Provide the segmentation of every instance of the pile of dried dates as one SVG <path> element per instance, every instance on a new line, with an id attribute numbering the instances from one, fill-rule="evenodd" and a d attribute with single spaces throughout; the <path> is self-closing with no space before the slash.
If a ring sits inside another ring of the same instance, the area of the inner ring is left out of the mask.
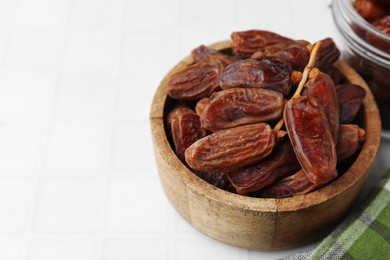
<path id="1" fill-rule="evenodd" d="M 260 30 L 251 30 L 232 33 L 231 48 L 224 50 L 216 50 L 202 45 L 191 52 L 194 63 L 171 75 L 164 83 L 168 85 L 170 105 L 165 114 L 167 135 L 179 159 L 198 176 L 213 185 L 231 192 L 249 196 L 271 198 L 287 197 L 307 193 L 327 184 L 339 176 L 344 162 L 354 157 L 365 140 L 365 130 L 359 126 L 359 114 L 366 91 L 360 86 L 346 83 L 342 74 L 332 66 L 341 54 L 331 38 L 324 39 L 312 45 L 307 41 L 290 39 L 272 32 Z"/>

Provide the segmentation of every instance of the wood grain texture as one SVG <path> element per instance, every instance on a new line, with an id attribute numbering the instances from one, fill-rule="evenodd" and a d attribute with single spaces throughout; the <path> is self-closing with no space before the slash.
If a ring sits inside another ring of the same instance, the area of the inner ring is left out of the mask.
<path id="1" fill-rule="evenodd" d="M 218 240 L 234 245 L 247 248 L 267 250 L 291 247 L 301 245 L 323 236 L 333 228 L 343 217 L 363 186 L 379 146 L 381 125 L 377 106 L 367 85 L 364 81 L 355 71 L 342 61 L 338 61 L 335 65 L 346 77 L 349 82 L 361 85 L 367 90 L 367 94 L 363 102 L 364 106 L 363 127 L 367 132 L 367 138 L 357 158 L 347 172 L 327 186 L 307 194 L 290 198 L 272 199 L 252 198 L 231 193 L 214 187 L 196 176 L 176 157 L 167 139 L 163 122 L 164 110 L 168 100 L 166 80 L 168 76 L 192 63 L 192 58 L 188 56 L 172 69 L 163 80 L 157 90 L 151 107 L 150 118 L 150 123 L 156 163 L 162 187 L 172 205 L 186 221 L 205 234 Z M 223 41 L 210 46 L 217 49 L 224 49 L 230 47 L 230 41 Z"/>

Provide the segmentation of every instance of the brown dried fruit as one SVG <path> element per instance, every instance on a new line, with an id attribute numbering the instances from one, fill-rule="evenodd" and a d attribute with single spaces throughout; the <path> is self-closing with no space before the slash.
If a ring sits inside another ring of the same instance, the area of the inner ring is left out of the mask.
<path id="1" fill-rule="evenodd" d="M 278 92 L 270 90 L 255 88 L 234 88 L 216 92 L 210 97 L 209 101 L 201 115 L 201 123 L 204 128 L 210 131 L 214 131 L 233 127 L 241 125 L 270 121 L 279 119 L 282 115 L 285 102 L 283 95 Z"/>
<path id="2" fill-rule="evenodd" d="M 315 98 L 308 96 L 301 96 L 299 97 L 294 97 L 287 102 L 284 111 L 284 121 L 297 158 L 308 179 L 313 183 L 318 185 L 327 183 L 338 176 L 336 169 L 337 158 L 335 146 L 330 128 L 324 111 L 322 107 Z"/>
<path id="3" fill-rule="evenodd" d="M 264 57 L 260 59 L 248 59 L 239 61 L 226 67 L 220 78 L 220 85 L 222 89 L 227 89 L 237 87 L 241 87 L 264 88 L 280 92 L 286 97 L 290 91 L 290 77 L 292 70 L 290 64 L 280 59 Z"/>
<path id="4" fill-rule="evenodd" d="M 206 60 L 213 59 L 221 61 L 226 66 L 235 62 L 239 60 L 239 57 L 226 55 L 218 51 L 203 45 L 202 45 L 192 50 L 191 55 L 195 62 L 205 61 Z"/>
<path id="5" fill-rule="evenodd" d="M 365 97 L 366 93 L 365 89 L 360 86 L 353 84 L 346 83 L 344 84 L 340 84 L 336 86 L 336 93 L 338 102 L 339 112 L 339 117 L 340 123 L 351 123 L 356 117 L 359 111 L 362 106 L 364 97 Z"/>
<path id="6" fill-rule="evenodd" d="M 255 52 L 259 50 L 263 50 L 266 46 L 281 42 L 290 41 L 291 39 L 282 36 L 272 32 L 261 30 L 249 30 L 247 31 L 234 32 L 231 34 L 232 42 L 231 46 L 234 52 L 243 57 L 247 58 L 251 56 Z"/>
<path id="7" fill-rule="evenodd" d="M 255 52 L 250 58 L 270 57 L 279 58 L 288 62 L 289 62 L 294 70 L 302 71 L 305 67 L 309 61 L 310 53 L 307 47 L 310 43 L 306 41 L 302 40 L 295 41 L 291 41 L 279 43 L 267 46 L 264 50 Z"/>
<path id="8" fill-rule="evenodd" d="M 315 189 L 318 186 L 309 181 L 303 170 L 299 170 L 299 171 L 292 175 L 288 176 L 284 178 L 272 185 L 262 190 L 257 194 L 259 197 L 270 198 L 281 198 L 288 197 L 305 194 Z"/>
<path id="9" fill-rule="evenodd" d="M 192 144 L 199 139 L 206 135 L 206 131 L 201 126 L 199 116 L 191 109 L 183 105 L 180 105 L 169 113 L 167 119 L 168 125 L 169 125 L 174 143 L 176 154 L 181 161 L 185 162 L 185 158 L 184 154 L 186 149 Z"/>
<path id="10" fill-rule="evenodd" d="M 354 7 L 359 14 L 366 20 L 370 21 L 385 15 L 386 13 L 385 9 L 379 4 L 378 5 L 377 1 L 371 0 L 356 0 L 353 4 Z"/>
<path id="11" fill-rule="evenodd" d="M 331 69 L 334 63 L 338 60 L 340 56 L 340 52 L 332 38 L 326 38 L 322 40 L 321 41 L 321 46 L 319 47 L 317 61 L 316 59 L 315 67 L 319 68 L 321 71 L 325 71 L 326 72 Z"/>
<path id="12" fill-rule="evenodd" d="M 263 123 L 241 126 L 220 131 L 209 135 L 197 141 L 186 149 L 185 154 L 185 158 L 188 164 L 192 169 L 204 172 L 223 172 L 227 173 L 257 162 L 269 155 L 272 151 L 275 144 L 275 137 L 270 125 Z"/>
<path id="13" fill-rule="evenodd" d="M 201 99 L 196 103 L 195 108 L 196 114 L 198 114 L 200 116 L 203 112 L 205 108 L 209 101 L 209 99 L 210 98 L 206 97 Z"/>
<path id="14" fill-rule="evenodd" d="M 312 96 L 312 97 L 316 98 L 319 103 L 324 109 L 332 134 L 334 142 L 337 143 L 338 138 L 339 126 L 339 115 L 338 104 L 337 100 L 336 91 L 333 81 L 329 75 L 320 72 L 313 78 L 306 82 L 305 86 L 302 92 L 302 95 Z"/>
<path id="15" fill-rule="evenodd" d="M 296 172 L 300 167 L 295 155 L 289 139 L 285 139 L 275 147 L 273 152 L 268 156 L 259 162 L 255 164 L 233 172 L 228 173 L 228 178 L 237 191 L 238 194 L 245 194 L 251 192 L 257 191 L 276 182 L 279 179 Z"/>
<path id="16" fill-rule="evenodd" d="M 373 45 L 379 48 L 388 53 L 390 53 L 390 42 L 387 40 L 382 38 L 375 34 L 373 34 L 367 33 L 366 38 L 367 41 Z M 372 24 L 375 28 L 384 33 L 390 35 L 390 15 L 386 15 L 375 20 Z"/>
<path id="17" fill-rule="evenodd" d="M 209 96 L 213 92 L 218 88 L 219 84 L 219 78 L 224 68 L 222 62 L 215 60 L 206 60 L 201 62 L 196 63 L 189 66 L 187 68 L 172 75 L 168 80 L 169 91 L 168 94 L 173 98 L 181 100 L 194 100 Z"/>
<path id="18" fill-rule="evenodd" d="M 347 159 L 356 153 L 366 138 L 366 134 L 365 130 L 361 128 L 357 125 L 351 124 L 340 124 L 339 140 L 336 147 L 337 157 L 338 163 L 339 163 Z"/>

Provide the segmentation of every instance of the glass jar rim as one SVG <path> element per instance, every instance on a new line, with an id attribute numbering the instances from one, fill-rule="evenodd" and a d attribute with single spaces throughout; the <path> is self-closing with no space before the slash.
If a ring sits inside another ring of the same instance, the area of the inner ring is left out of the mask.
<path id="1" fill-rule="evenodd" d="M 352 3 L 355 1 L 351 0 L 341 0 L 340 2 L 345 8 L 344 10 L 348 12 L 349 17 L 350 17 L 354 20 L 359 22 L 359 24 L 363 29 L 376 36 L 384 40 L 389 41 L 390 41 L 390 35 L 383 32 L 378 29 L 363 18 L 356 10 L 353 6 Z M 336 2 L 340 0 L 335 0 Z"/>
<path id="2" fill-rule="evenodd" d="M 390 36 L 376 28 L 364 19 L 355 9 L 353 5 L 353 0 L 333 0 L 332 3 L 333 15 L 336 25 L 341 32 L 345 41 L 352 49 L 368 59 L 380 64 L 383 66 L 390 68 L 390 52 L 369 43 L 365 39 L 358 35 L 352 25 L 353 24 L 358 25 L 361 30 L 379 39 L 390 43 Z"/>

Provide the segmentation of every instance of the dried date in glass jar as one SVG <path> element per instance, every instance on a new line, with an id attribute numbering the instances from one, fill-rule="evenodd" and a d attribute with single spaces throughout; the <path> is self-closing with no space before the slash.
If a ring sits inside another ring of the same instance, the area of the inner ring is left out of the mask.
<path id="1" fill-rule="evenodd" d="M 353 4 L 354 0 L 333 0 L 332 5 L 333 17 L 336 25 L 344 42 L 342 58 L 354 68 L 358 71 L 360 75 L 364 78 L 370 87 L 374 95 L 379 108 L 382 122 L 383 136 L 390 137 L 390 46 L 390 35 L 380 31 L 362 17 L 354 8 Z"/>

